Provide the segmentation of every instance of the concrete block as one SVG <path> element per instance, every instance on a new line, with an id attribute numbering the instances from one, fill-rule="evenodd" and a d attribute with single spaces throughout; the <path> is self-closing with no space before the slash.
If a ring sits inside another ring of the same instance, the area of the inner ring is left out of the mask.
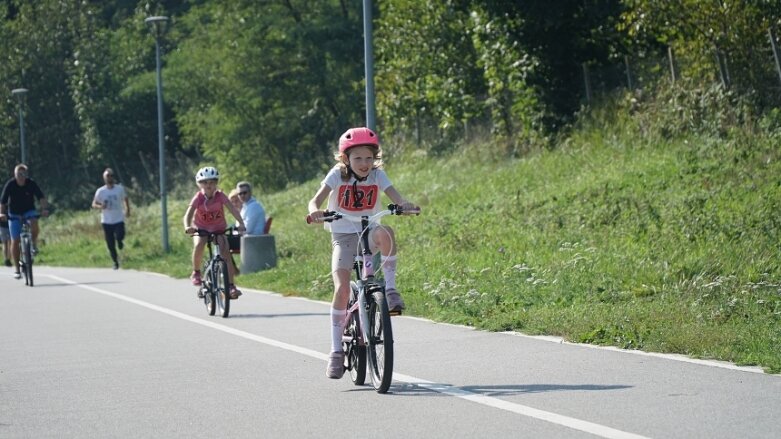
<path id="1" fill-rule="evenodd" d="M 275 267 L 277 259 L 275 241 L 274 235 L 245 235 L 241 237 L 241 261 L 240 270 L 242 274 L 247 274 Z"/>

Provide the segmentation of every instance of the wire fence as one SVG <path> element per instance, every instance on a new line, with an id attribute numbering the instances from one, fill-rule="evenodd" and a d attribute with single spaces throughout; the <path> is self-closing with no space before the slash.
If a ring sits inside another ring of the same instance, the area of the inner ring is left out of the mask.
<path id="1" fill-rule="evenodd" d="M 730 56 L 728 52 L 718 47 L 711 48 L 708 53 L 687 54 L 679 56 L 675 47 L 669 45 L 664 51 L 645 56 L 635 55 L 625 55 L 614 64 L 601 65 L 585 62 L 581 64 L 583 84 L 583 104 L 592 105 L 599 95 L 624 87 L 632 90 L 641 89 L 666 78 L 674 85 L 686 80 L 686 75 L 706 76 L 718 82 L 726 89 L 752 89 L 760 94 L 762 103 L 766 104 L 777 105 L 781 102 L 781 44 L 776 26 L 772 26 L 767 29 L 767 44 L 763 47 L 758 47 L 751 57 Z M 701 69 L 703 64 L 711 66 L 709 71 Z M 754 59 L 760 62 L 744 61 Z M 705 64 L 700 61 L 710 59 Z M 741 62 L 735 61 L 739 57 Z"/>

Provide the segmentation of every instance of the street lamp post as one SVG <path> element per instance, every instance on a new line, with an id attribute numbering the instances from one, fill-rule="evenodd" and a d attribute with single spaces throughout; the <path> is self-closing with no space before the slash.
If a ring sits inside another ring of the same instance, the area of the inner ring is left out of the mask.
<path id="1" fill-rule="evenodd" d="M 364 38 L 365 60 L 365 78 L 366 126 L 372 130 L 376 131 L 375 112 L 374 80 L 373 61 L 373 53 L 372 46 L 373 42 L 372 35 L 372 4 L 371 0 L 363 0 L 363 16 Z"/>
<path id="2" fill-rule="evenodd" d="M 19 107 L 18 111 L 19 113 L 20 135 L 21 161 L 21 163 L 27 163 L 26 151 L 25 136 L 25 132 L 23 114 L 23 99 L 24 95 L 29 91 L 24 88 L 18 88 L 13 90 L 12 91 L 12 95 L 16 96 L 18 101 Z"/>
<path id="3" fill-rule="evenodd" d="M 168 21 L 168 17 L 162 16 L 153 16 L 145 19 L 145 23 L 153 25 L 155 29 L 156 57 L 157 95 L 158 119 L 159 160 L 159 170 L 160 176 L 159 187 L 160 185 L 162 220 L 162 244 L 164 252 L 168 253 L 170 249 L 168 237 L 167 204 L 167 198 L 165 180 L 165 150 L 163 120 L 163 104 L 160 43 L 161 27 Z"/>

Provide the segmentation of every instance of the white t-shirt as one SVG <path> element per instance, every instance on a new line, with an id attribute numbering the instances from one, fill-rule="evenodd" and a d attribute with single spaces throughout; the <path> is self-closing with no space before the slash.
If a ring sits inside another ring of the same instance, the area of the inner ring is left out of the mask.
<path id="1" fill-rule="evenodd" d="M 94 199 L 105 207 L 101 211 L 101 223 L 106 224 L 116 224 L 124 221 L 125 217 L 123 205 L 127 196 L 124 187 L 120 184 L 115 184 L 111 189 L 105 185 L 97 189 Z"/>
<path id="2" fill-rule="evenodd" d="M 348 181 L 342 180 L 338 164 L 328 172 L 321 184 L 331 188 L 328 200 L 327 210 L 337 211 L 356 216 L 371 215 L 383 209 L 379 204 L 381 193 L 392 185 L 385 172 L 381 169 L 374 169 L 369 172 L 366 180 L 357 182 L 353 175 Z M 360 233 L 361 225 L 345 219 L 323 224 L 325 229 L 335 233 Z"/>

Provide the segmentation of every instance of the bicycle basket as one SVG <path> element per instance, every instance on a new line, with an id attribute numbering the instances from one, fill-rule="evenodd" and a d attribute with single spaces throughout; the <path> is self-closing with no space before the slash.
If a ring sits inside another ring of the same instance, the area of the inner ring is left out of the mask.
<path id="1" fill-rule="evenodd" d="M 227 235 L 230 253 L 235 254 L 239 254 L 240 252 L 241 236 L 237 234 L 232 234 L 232 233 Z"/>

